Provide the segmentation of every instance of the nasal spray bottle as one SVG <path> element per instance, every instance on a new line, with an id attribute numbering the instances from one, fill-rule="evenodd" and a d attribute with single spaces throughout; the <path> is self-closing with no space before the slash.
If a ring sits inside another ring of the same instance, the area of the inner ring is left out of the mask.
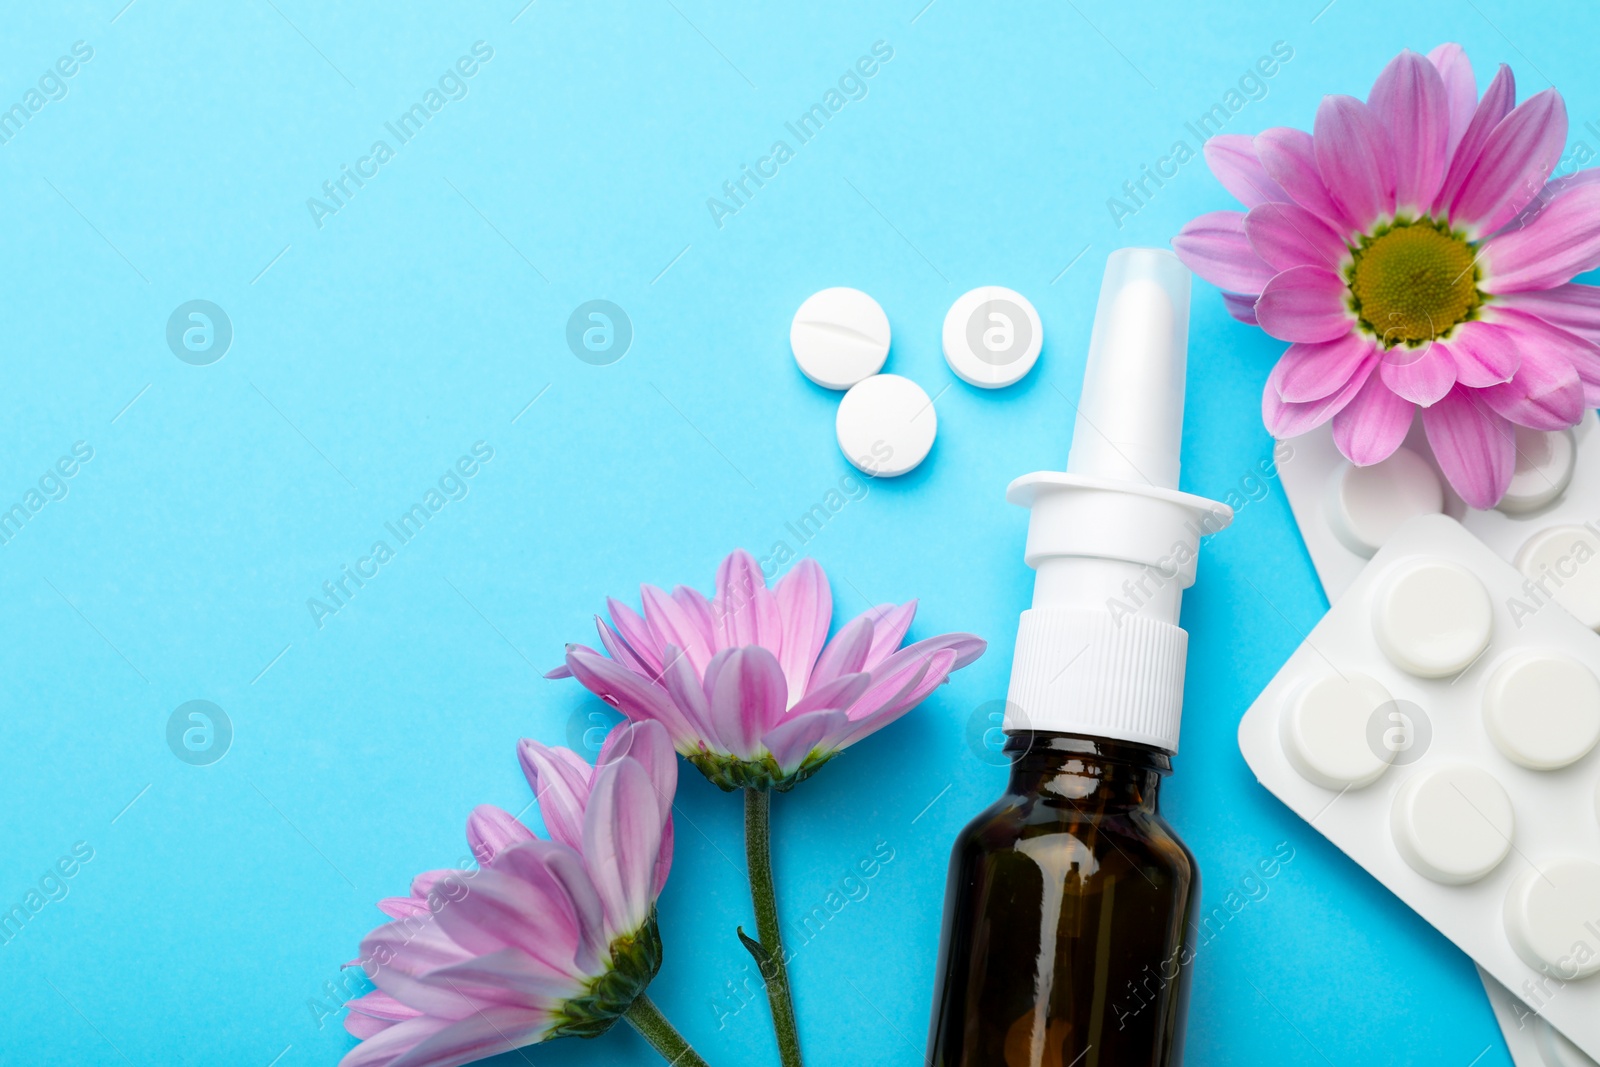
<path id="1" fill-rule="evenodd" d="M 1178 624 L 1182 591 L 1193 583 L 1200 539 L 1232 522 L 1230 507 L 1177 490 L 1190 293 L 1190 273 L 1165 249 L 1124 249 L 1111 254 L 1105 270 L 1066 471 L 1036 472 L 1013 481 L 1006 499 L 1031 509 L 1024 559 L 1036 572 L 1032 607 L 1021 614 L 1004 723 L 1011 775 L 1004 795 L 961 832 L 952 851 L 928 1060 L 933 1067 L 1169 1067 L 1180 1064 L 1200 881 L 1196 859 L 1158 812 L 1158 789 L 1177 748 L 1188 635 Z"/>

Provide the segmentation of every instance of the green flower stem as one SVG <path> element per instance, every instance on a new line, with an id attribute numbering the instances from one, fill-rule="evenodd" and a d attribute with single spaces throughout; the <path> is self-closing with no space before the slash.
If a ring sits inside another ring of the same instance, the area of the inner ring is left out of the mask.
<path id="1" fill-rule="evenodd" d="M 624 1017 L 637 1032 L 647 1040 L 656 1051 L 674 1067 L 708 1067 L 705 1060 L 695 1052 L 689 1043 L 672 1025 L 646 995 L 640 994 L 624 1013 Z"/>
<path id="2" fill-rule="evenodd" d="M 747 864 L 761 953 L 765 960 L 758 957 L 767 991 L 781 1060 L 783 1067 L 801 1067 L 802 1059 L 780 928 L 771 864 L 770 792 L 765 789 L 750 788 L 745 790 L 745 827 Z"/>

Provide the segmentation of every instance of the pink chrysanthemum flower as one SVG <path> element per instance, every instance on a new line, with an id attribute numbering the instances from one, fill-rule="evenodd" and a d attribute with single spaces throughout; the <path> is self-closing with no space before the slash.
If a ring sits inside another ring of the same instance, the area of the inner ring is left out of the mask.
<path id="1" fill-rule="evenodd" d="M 720 564 L 714 598 L 680 585 L 670 595 L 651 585 L 642 586 L 642 614 L 613 599 L 608 601 L 612 624 L 596 617 L 599 636 L 611 658 L 584 646 L 568 645 L 565 665 L 548 676 L 574 678 L 631 719 L 663 723 L 678 750 L 719 787 L 788 790 L 839 752 L 908 712 L 954 671 L 974 661 L 987 646 L 980 638 L 964 633 L 945 634 L 899 647 L 915 615 L 916 603 L 877 606 L 850 622 L 827 643 L 833 602 L 825 573 L 813 560 L 803 560 L 771 590 L 751 554 L 738 549 Z"/>
<path id="2" fill-rule="evenodd" d="M 413 882 L 411 896 L 384 899 L 378 906 L 393 919 L 362 940 L 359 964 L 378 989 L 350 1002 L 345 1028 L 363 1041 L 342 1060 L 341 1067 L 451 1067 L 556 1037 L 599 1035 L 624 1016 L 636 1022 L 644 990 L 660 966 L 661 946 L 653 907 L 670 868 L 672 841 L 670 811 L 676 785 L 676 759 L 665 730 L 654 722 L 624 725 L 611 733 L 593 768 L 571 751 L 522 742 L 520 754 L 552 839 L 539 839 L 512 815 L 491 805 L 477 808 L 466 829 L 479 869 L 427 871 Z M 689 1051 L 678 1063 L 702 1063 Z M 660 1018 L 649 1006 L 647 1024 Z"/>
<path id="3" fill-rule="evenodd" d="M 1446 43 L 1425 57 L 1406 50 L 1385 67 L 1366 100 L 1328 95 L 1318 109 L 1312 134 L 1289 128 L 1211 138 L 1204 151 L 1213 173 L 1249 210 L 1212 212 L 1190 222 L 1172 244 L 1186 265 L 1221 289 L 1232 314 L 1291 344 L 1268 378 L 1263 401 L 1265 426 L 1278 438 L 1297 436 L 1329 420 L 1339 451 L 1359 466 L 1379 462 L 1400 446 L 1419 407 L 1429 444 L 1454 489 L 1474 508 L 1494 506 L 1515 470 L 1515 425 L 1550 431 L 1575 424 L 1600 398 L 1600 292 L 1570 279 L 1600 264 L 1600 186 L 1589 171 L 1547 182 L 1563 151 L 1568 124 L 1562 97 L 1551 88 L 1516 106 L 1513 73 L 1503 64 L 1480 100 L 1470 63 L 1460 46 Z"/>

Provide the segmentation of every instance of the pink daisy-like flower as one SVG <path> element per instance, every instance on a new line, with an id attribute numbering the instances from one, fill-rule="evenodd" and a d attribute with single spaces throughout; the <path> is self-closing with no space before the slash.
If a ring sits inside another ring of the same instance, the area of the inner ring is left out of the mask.
<path id="1" fill-rule="evenodd" d="M 1491 508 L 1505 492 L 1515 466 L 1515 425 L 1549 431 L 1573 425 L 1600 400 L 1600 290 L 1570 280 L 1600 263 L 1600 174 L 1588 171 L 1548 182 L 1566 141 L 1567 119 L 1562 97 L 1552 88 L 1516 105 L 1513 72 L 1503 64 L 1480 100 L 1471 66 L 1460 46 L 1446 43 L 1425 56 L 1403 51 L 1382 72 L 1365 102 L 1349 96 L 1326 96 L 1317 112 L 1313 133 L 1278 127 L 1255 136 L 1219 135 L 1206 142 L 1205 155 L 1212 172 L 1248 211 L 1217 211 L 1195 219 L 1172 241 L 1177 254 L 1195 272 L 1222 289 L 1230 313 L 1292 344 L 1270 373 L 1263 398 L 1264 422 L 1276 438 L 1297 436 L 1329 420 L 1339 450 L 1358 466 L 1379 462 L 1399 447 L 1420 407 L 1424 429 L 1443 473 L 1469 506 Z"/>
<path id="2" fill-rule="evenodd" d="M 549 677 L 572 677 L 631 719 L 663 723 L 678 750 L 719 787 L 788 790 L 845 748 L 894 721 L 924 699 L 954 671 L 978 659 L 987 644 L 965 633 L 944 634 L 900 647 L 916 611 L 916 602 L 875 607 L 849 623 L 829 642 L 832 602 L 826 575 L 817 563 L 805 558 L 771 590 L 751 554 L 738 549 L 720 564 L 713 599 L 682 585 L 669 594 L 651 585 L 642 586 L 642 614 L 615 600 L 607 600 L 612 623 L 596 617 L 599 636 L 611 658 L 581 645 L 568 645 L 564 666 L 549 673 Z"/>
<path id="3" fill-rule="evenodd" d="M 480 869 L 430 871 L 414 880 L 410 896 L 384 899 L 378 907 L 393 919 L 364 938 L 358 961 L 378 989 L 349 1002 L 345 1028 L 363 1041 L 341 1061 L 341 1067 L 450 1067 L 560 1036 L 595 1036 L 625 1016 L 631 1019 L 662 958 L 653 905 L 670 869 L 672 842 L 670 811 L 676 786 L 677 760 L 662 726 L 639 722 L 613 730 L 593 768 L 572 752 L 524 741 L 519 752 L 551 838 L 543 841 L 503 809 L 481 805 L 470 817 L 466 833 Z M 704 1062 L 680 1050 L 680 1064 Z"/>

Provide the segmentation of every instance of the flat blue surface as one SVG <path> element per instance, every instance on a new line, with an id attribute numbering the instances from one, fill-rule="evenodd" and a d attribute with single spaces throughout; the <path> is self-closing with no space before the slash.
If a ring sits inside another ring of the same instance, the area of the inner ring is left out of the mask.
<path id="1" fill-rule="evenodd" d="M 353 1043 L 323 1005 L 384 896 L 464 854 L 463 821 L 475 803 L 526 806 L 515 739 L 582 740 L 600 708 L 573 683 L 542 680 L 568 640 L 592 640 L 591 614 L 642 580 L 708 586 L 717 560 L 735 545 L 769 557 L 780 540 L 824 563 L 845 618 L 875 602 L 921 597 L 914 637 L 963 628 L 991 638 L 992 652 L 897 726 L 861 745 L 776 806 L 777 864 L 787 916 L 826 911 L 793 965 L 804 1039 L 814 1063 L 917 1064 L 924 1048 L 948 842 L 1004 780 L 983 746 L 987 704 L 1004 696 L 1016 615 L 1029 599 L 1022 512 L 1001 501 L 1011 477 L 1063 464 L 1103 257 L 1120 244 L 1164 244 L 1188 217 L 1232 203 L 1197 158 L 1117 228 L 1105 201 L 1156 161 L 1278 41 L 1294 52 L 1226 127 L 1308 126 L 1324 92 L 1361 93 L 1395 51 L 1463 41 L 1485 82 L 1497 61 L 1513 63 L 1525 96 L 1555 81 L 1566 94 L 1576 140 L 1600 110 L 1592 14 L 1529 21 L 1511 0 L 1262 4 L 1166 2 L 733 4 L 691 0 L 413 5 L 107 0 L 10 7 L 0 45 L 0 107 L 19 102 L 68 56 L 0 153 L 6 216 L 0 504 L 41 505 L 0 550 L 0 752 L 0 907 L 24 903 L 62 856 L 93 850 L 0 952 L 0 1062 L 68 1064 L 333 1064 Z M 1283 841 L 1296 858 L 1198 954 L 1188 1063 L 1506 1064 L 1505 1050 L 1468 960 L 1254 783 L 1234 744 L 1239 715 L 1326 607 L 1277 484 L 1250 480 L 1271 446 L 1258 418 L 1261 382 L 1281 345 L 1227 318 L 1213 289 L 1196 285 L 1183 487 L 1254 496 L 1209 546 L 1183 616 L 1192 636 L 1184 741 L 1164 807 L 1201 859 L 1211 908 Z M 737 802 L 685 771 L 677 859 L 661 908 L 669 957 L 652 993 L 714 1065 L 777 1062 L 733 926 L 748 921 Z M 832 441 L 836 397 L 800 378 L 787 351 L 789 317 L 811 291 L 846 283 L 876 295 L 896 329 L 888 367 L 936 393 L 941 437 L 921 469 L 849 501 L 807 545 L 785 527 L 850 473 Z M 939 355 L 939 324 L 952 299 L 980 283 L 1013 286 L 1036 303 L 1047 331 L 1043 359 L 1021 386 L 990 394 L 955 381 Z M 617 302 L 632 321 L 632 347 L 611 366 L 579 361 L 564 342 L 570 312 L 593 298 Z M 168 717 L 189 700 L 213 701 L 232 721 L 231 749 L 210 767 L 182 763 L 167 744 Z M 168 317 L 197 298 L 223 308 L 233 336 L 221 361 L 195 366 L 168 350 Z M 530 1051 L 534 1063 L 656 1062 L 643 1041 L 624 1029 Z M 893 53 L 807 144 L 785 130 L 879 42 Z M 706 202 L 780 140 L 793 156 L 718 227 Z M 394 554 L 320 627 L 306 603 L 383 540 Z M 386 530 L 478 444 L 493 457 L 443 487 L 441 510 L 404 545 Z M 875 846 L 894 857 L 836 913 L 824 902 Z M 387 127 L 433 88 L 440 106 L 404 144 Z M 370 175 L 320 212 L 306 206 L 347 165 Z M 79 441 L 93 457 L 39 483 Z"/>

